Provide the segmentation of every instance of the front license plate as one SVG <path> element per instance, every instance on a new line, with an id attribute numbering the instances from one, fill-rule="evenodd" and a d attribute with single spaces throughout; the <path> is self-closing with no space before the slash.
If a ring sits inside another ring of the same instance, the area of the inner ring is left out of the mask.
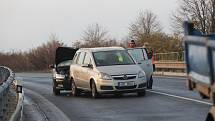
<path id="1" fill-rule="evenodd" d="M 118 86 L 122 87 L 125 86 L 134 86 L 134 82 L 120 82 L 119 81 Z"/>

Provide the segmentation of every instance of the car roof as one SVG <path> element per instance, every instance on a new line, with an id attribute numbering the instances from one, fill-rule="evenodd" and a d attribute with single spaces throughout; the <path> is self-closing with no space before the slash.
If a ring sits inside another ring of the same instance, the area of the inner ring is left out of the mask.
<path id="1" fill-rule="evenodd" d="M 106 51 L 119 50 L 126 50 L 122 47 L 96 47 L 94 48 L 80 48 L 79 51 L 88 51 L 93 52 Z"/>

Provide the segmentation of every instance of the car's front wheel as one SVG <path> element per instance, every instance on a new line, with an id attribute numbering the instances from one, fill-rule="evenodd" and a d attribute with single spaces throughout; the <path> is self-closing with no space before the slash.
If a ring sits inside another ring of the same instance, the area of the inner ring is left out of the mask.
<path id="1" fill-rule="evenodd" d="M 53 79 L 53 93 L 56 95 L 60 95 L 60 89 L 57 89 L 57 84 L 55 79 Z"/>
<path id="2" fill-rule="evenodd" d="M 151 75 L 149 82 L 148 80 L 147 83 L 147 89 L 152 89 L 153 81 L 153 79 Z"/>
<path id="3" fill-rule="evenodd" d="M 79 90 L 78 90 L 74 81 L 75 80 L 71 80 L 71 95 L 74 96 L 78 96 L 79 94 Z"/>
<path id="4" fill-rule="evenodd" d="M 97 91 L 96 85 L 94 81 L 92 81 L 91 84 L 91 95 L 93 99 L 94 97 L 94 99 L 99 97 L 99 95 Z"/>

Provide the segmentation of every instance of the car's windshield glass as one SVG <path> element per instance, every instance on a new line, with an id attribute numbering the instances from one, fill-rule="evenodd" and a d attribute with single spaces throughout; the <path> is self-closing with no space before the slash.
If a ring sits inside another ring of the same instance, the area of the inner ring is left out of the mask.
<path id="1" fill-rule="evenodd" d="M 115 50 L 113 51 L 106 51 L 94 52 L 93 54 L 95 61 L 96 65 L 99 66 L 103 66 L 118 65 L 128 65 L 135 64 L 133 60 L 127 52 L 128 51 L 120 50 Z"/>
<path id="2" fill-rule="evenodd" d="M 148 59 L 147 54 L 145 50 L 146 49 L 136 48 L 134 49 L 128 49 L 128 53 L 132 55 L 132 57 L 138 62 L 142 62 L 140 61 L 147 60 Z"/>
<path id="3" fill-rule="evenodd" d="M 72 64 L 72 60 L 66 60 L 68 61 L 64 61 L 60 63 L 57 65 L 58 67 L 69 66 Z"/>

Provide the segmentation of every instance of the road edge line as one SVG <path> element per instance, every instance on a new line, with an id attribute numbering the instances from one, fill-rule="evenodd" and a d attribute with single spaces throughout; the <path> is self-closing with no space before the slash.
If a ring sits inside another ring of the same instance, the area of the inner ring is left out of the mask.
<path id="1" fill-rule="evenodd" d="M 162 92 L 160 92 L 152 90 L 145 90 L 149 92 L 158 94 L 167 96 L 176 98 L 184 100 L 191 101 L 199 103 L 208 105 L 212 106 L 214 104 L 207 102 L 206 102 L 199 100 L 185 97 L 181 96 L 179 96 L 175 95 Z"/>

